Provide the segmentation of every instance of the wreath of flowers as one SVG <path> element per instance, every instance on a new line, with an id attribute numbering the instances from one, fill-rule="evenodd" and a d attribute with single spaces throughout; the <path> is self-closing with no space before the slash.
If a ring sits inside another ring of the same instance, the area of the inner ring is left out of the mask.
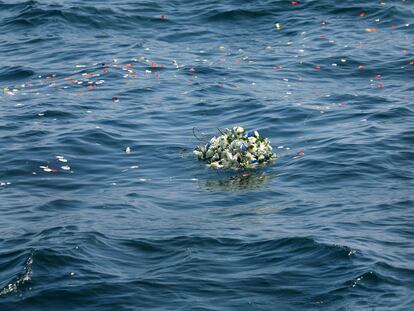
<path id="1" fill-rule="evenodd" d="M 232 169 L 237 170 L 254 168 L 264 165 L 277 158 L 276 157 L 268 139 L 260 137 L 258 131 L 247 131 L 239 126 L 232 129 L 225 129 L 224 133 L 220 131 L 222 135 L 212 137 L 208 143 L 201 146 L 197 146 L 193 152 L 201 160 L 207 162 L 207 166 L 214 169 Z"/>

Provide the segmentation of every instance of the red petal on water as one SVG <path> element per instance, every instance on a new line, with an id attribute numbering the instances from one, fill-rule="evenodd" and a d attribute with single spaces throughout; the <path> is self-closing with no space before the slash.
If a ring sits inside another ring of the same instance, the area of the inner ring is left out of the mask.
<path id="1" fill-rule="evenodd" d="M 373 77 L 379 79 L 382 77 L 380 76 L 382 75 L 378 74 Z"/>
<path id="2" fill-rule="evenodd" d="M 364 65 L 360 65 L 359 64 L 358 69 L 364 69 L 365 68 Z"/>
<path id="3" fill-rule="evenodd" d="M 360 12 L 359 16 L 362 17 L 363 17 L 367 14 L 366 13 L 362 11 L 363 12 Z"/>
<path id="4" fill-rule="evenodd" d="M 314 67 L 316 70 L 320 70 L 322 68 L 318 65 Z"/>
<path id="5" fill-rule="evenodd" d="M 297 5 L 300 3 L 296 1 L 292 1 L 291 4 L 293 5 Z"/>

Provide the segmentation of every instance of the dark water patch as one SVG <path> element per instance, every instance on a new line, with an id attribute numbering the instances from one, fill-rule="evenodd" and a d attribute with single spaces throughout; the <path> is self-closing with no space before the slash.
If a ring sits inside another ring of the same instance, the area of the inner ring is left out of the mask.
<path id="1" fill-rule="evenodd" d="M 61 212 L 66 212 L 70 209 L 75 209 L 80 208 L 82 207 L 82 203 L 81 201 L 73 200 L 60 199 L 56 199 L 48 202 L 37 208 L 41 211 L 45 211 L 58 210 Z"/>
<path id="2" fill-rule="evenodd" d="M 194 31 L 196 30 L 190 31 L 180 31 L 180 29 L 178 29 L 172 33 L 166 35 L 161 32 L 158 38 L 160 40 L 168 42 L 187 42 L 188 39 L 191 38 L 195 41 L 198 40 L 196 41 L 202 42 L 204 38 L 207 38 L 214 34 L 210 29 L 210 31 L 202 30 Z"/>
<path id="3" fill-rule="evenodd" d="M 245 22 L 254 20 L 258 18 L 267 16 L 271 14 L 269 11 L 252 10 L 236 9 L 229 11 L 224 11 L 212 10 L 207 13 L 207 21 L 216 22 L 226 22 L 224 23 L 241 22 L 239 21 Z"/>
<path id="4" fill-rule="evenodd" d="M 20 80 L 27 79 L 34 75 L 33 71 L 29 69 L 25 69 L 21 67 L 4 67 L 0 72 L 0 81 L 9 81 L 7 82 L 14 81 L 18 81 Z"/>
<path id="5" fill-rule="evenodd" d="M 33 7 L 33 8 L 22 11 L 18 15 L 8 19 L 5 19 L 4 26 L 13 27 L 14 29 L 19 28 L 24 29 L 29 27 L 27 26 L 36 27 L 47 25 L 51 26 L 59 24 L 63 25 L 67 23 L 72 26 L 74 24 L 80 26 L 91 28 L 101 28 L 101 22 L 97 21 L 99 15 L 94 9 L 82 8 L 78 8 L 71 10 L 63 9 L 59 7 L 55 9 L 52 7 L 47 8 Z M 107 10 L 104 14 L 112 15 Z"/>
<path id="6" fill-rule="evenodd" d="M 386 111 L 376 113 L 372 115 L 372 118 L 376 120 L 382 120 L 391 121 L 392 118 L 400 118 L 404 116 L 409 116 L 414 114 L 413 110 L 407 107 L 394 107 L 396 108 L 391 108 Z"/>

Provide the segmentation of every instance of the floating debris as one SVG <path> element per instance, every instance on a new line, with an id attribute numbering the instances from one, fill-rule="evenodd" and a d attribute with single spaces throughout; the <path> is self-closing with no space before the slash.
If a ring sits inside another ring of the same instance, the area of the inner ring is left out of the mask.
<path id="1" fill-rule="evenodd" d="M 276 159 L 276 155 L 273 152 L 269 140 L 266 138 L 262 138 L 257 131 L 246 131 L 241 127 L 233 127 L 233 130 L 227 129 L 218 137 L 214 136 L 205 146 L 199 146 L 194 150 L 194 154 L 197 155 L 200 160 L 206 161 L 208 167 L 216 169 L 243 169 L 256 168 Z"/>
<path id="2" fill-rule="evenodd" d="M 58 156 L 60 155 L 56 156 L 56 159 L 61 162 L 64 162 L 65 163 L 69 161 L 62 156 Z"/>
<path id="3" fill-rule="evenodd" d="M 43 169 L 43 171 L 48 172 L 57 173 L 58 171 L 57 169 L 51 168 L 47 166 L 40 166 L 41 169 Z"/>
<path id="4" fill-rule="evenodd" d="M 303 157 L 305 154 L 304 149 L 300 149 L 296 154 L 296 156 L 294 156 L 294 159 L 297 159 Z"/>

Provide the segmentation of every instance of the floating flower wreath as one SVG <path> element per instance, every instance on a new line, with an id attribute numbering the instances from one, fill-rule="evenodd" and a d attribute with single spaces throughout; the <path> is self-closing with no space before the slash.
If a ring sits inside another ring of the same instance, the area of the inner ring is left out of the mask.
<path id="1" fill-rule="evenodd" d="M 220 131 L 222 135 L 212 137 L 208 143 L 203 146 L 197 146 L 193 152 L 201 160 L 206 161 L 208 167 L 216 169 L 233 169 L 237 170 L 242 169 L 256 168 L 276 159 L 276 155 L 273 152 L 269 140 L 266 138 L 262 138 L 257 131 L 246 131 L 241 127 L 233 127 L 233 130 L 226 129 L 224 134 Z"/>

